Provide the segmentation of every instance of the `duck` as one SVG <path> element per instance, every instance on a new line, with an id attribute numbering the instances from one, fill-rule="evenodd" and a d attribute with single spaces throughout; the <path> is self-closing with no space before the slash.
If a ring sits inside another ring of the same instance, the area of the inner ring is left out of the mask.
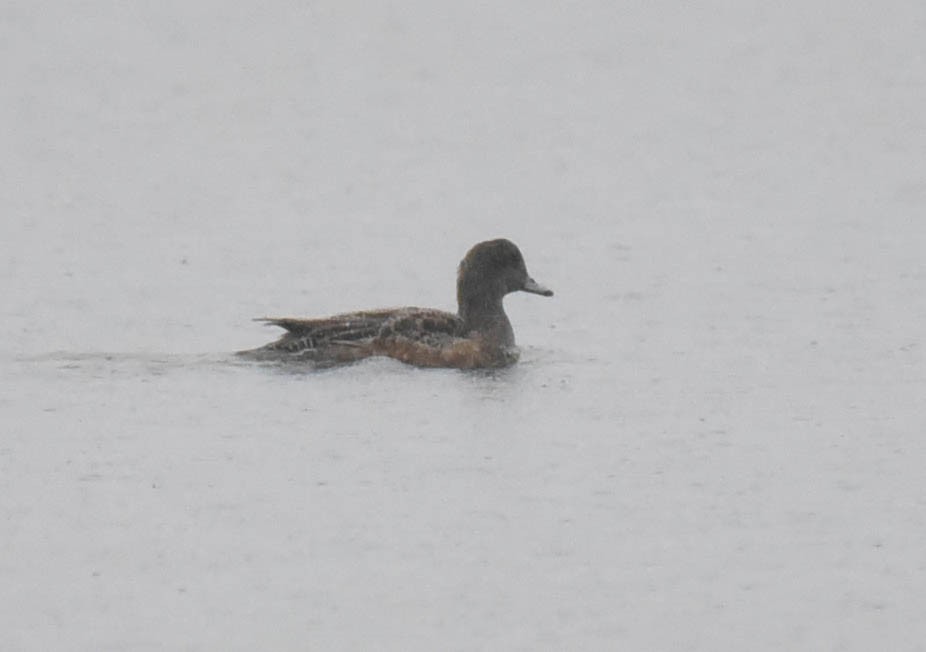
<path id="1" fill-rule="evenodd" d="M 553 291 L 535 281 L 529 274 L 521 251 L 511 240 L 501 238 L 480 242 L 470 248 L 457 267 L 457 313 L 428 308 L 408 307 L 356 311 L 319 318 L 262 317 L 255 320 L 282 328 L 286 331 L 279 339 L 259 348 L 238 352 L 239 356 L 259 361 L 305 362 L 328 366 L 350 363 L 369 357 L 384 356 L 415 366 L 469 369 L 505 367 L 514 363 L 520 358 L 512 326 L 503 306 L 503 298 L 510 293 L 520 291 L 547 297 L 553 296 Z"/>

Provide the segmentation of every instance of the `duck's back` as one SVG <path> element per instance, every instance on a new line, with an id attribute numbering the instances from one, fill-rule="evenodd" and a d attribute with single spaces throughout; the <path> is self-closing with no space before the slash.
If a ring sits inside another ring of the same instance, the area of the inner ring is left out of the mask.
<path id="1" fill-rule="evenodd" d="M 455 314 L 437 310 L 410 307 L 406 308 L 353 312 L 315 319 L 283 318 L 264 318 L 257 320 L 284 328 L 287 332 L 278 340 L 257 349 L 240 352 L 244 356 L 259 360 L 302 361 L 333 364 L 353 361 L 374 355 L 396 356 L 392 352 L 399 348 L 406 350 L 414 343 L 422 347 L 438 348 L 464 336 L 462 320 Z"/>

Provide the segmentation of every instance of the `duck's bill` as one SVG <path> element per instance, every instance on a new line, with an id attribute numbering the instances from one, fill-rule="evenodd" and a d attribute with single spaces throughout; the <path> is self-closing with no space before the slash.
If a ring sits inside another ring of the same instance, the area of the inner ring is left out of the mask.
<path id="1" fill-rule="evenodd" d="M 527 292 L 549 297 L 549 296 L 553 296 L 553 291 L 538 283 L 531 278 L 528 278 L 522 290 Z"/>

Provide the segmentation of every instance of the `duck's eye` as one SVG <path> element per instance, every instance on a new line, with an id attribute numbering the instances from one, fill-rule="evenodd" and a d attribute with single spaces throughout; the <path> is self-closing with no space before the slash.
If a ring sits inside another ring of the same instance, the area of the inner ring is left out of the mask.
<path id="1" fill-rule="evenodd" d="M 517 248 L 511 243 L 504 240 L 500 240 L 490 244 L 494 245 L 488 251 L 490 258 L 494 264 L 504 268 L 518 268 L 524 265 L 522 256 Z"/>
<path id="2" fill-rule="evenodd" d="M 508 249 L 502 252 L 501 262 L 507 266 L 516 267 L 520 267 L 523 263 L 519 251 Z"/>

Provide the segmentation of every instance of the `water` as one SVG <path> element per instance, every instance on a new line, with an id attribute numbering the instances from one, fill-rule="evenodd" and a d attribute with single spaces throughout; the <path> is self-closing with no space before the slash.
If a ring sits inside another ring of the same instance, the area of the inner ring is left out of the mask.
<path id="1" fill-rule="evenodd" d="M 904 1 L 879 10 L 814 2 L 801 8 L 715 3 L 688 8 L 597 3 L 570 9 L 511 3 L 484 8 L 426 3 L 396 7 L 281 2 L 235 8 L 201 1 L 143 9 L 100 4 L 9 7 L 2 15 L 4 133 L 0 409 L 0 616 L 7 649 L 36 649 L 922 649 L 926 483 L 922 480 L 926 227 L 924 8 Z M 312 316 L 399 304 L 453 309 L 455 265 L 472 243 L 501 235 L 519 243 L 532 276 L 557 292 L 552 299 L 512 294 L 505 303 L 523 353 L 516 367 L 495 371 L 420 370 L 382 359 L 325 371 L 240 361 L 230 352 L 261 345 L 279 334 L 252 316 Z"/>

